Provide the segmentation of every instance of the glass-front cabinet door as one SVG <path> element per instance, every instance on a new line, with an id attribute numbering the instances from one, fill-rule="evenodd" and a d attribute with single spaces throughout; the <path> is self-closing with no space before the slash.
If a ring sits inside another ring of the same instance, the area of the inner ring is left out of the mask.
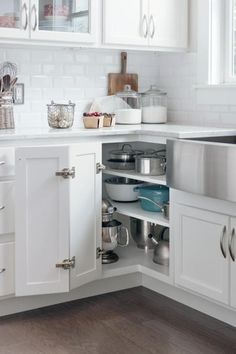
<path id="1" fill-rule="evenodd" d="M 29 0 L 0 0 L 0 38 L 6 39 L 23 38 L 29 38 Z"/>
<path id="2" fill-rule="evenodd" d="M 31 0 L 31 38 L 34 39 L 55 41 L 78 42 L 88 42 L 92 43 L 95 42 L 97 6 L 97 0 Z"/>

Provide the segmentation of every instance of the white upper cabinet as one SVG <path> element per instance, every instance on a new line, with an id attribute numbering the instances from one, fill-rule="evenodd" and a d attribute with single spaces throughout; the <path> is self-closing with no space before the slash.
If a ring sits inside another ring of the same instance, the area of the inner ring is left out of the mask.
<path id="1" fill-rule="evenodd" d="M 96 35 L 97 31 L 98 7 L 98 0 L 9 0 L 0 2 L 0 39 L 30 39 L 42 41 L 84 43 L 95 43 L 97 39 Z"/>
<path id="2" fill-rule="evenodd" d="M 188 44 L 188 0 L 103 0 L 103 43 L 107 45 L 120 45 L 143 46 L 155 47 L 173 49 L 186 49 Z"/>
<path id="3" fill-rule="evenodd" d="M 173 227 L 172 231 L 175 242 L 175 280 L 177 285 L 226 304 L 228 303 L 229 295 L 229 268 L 228 245 L 228 233 L 229 217 L 224 215 L 186 206 L 175 204 L 173 208 Z"/>
<path id="4" fill-rule="evenodd" d="M 100 235 L 98 225 L 100 226 L 101 186 L 101 176 L 96 173 L 96 165 L 101 156 L 99 143 L 89 144 L 83 143 L 73 147 L 67 146 L 20 148 L 16 151 L 16 290 L 17 296 L 66 292 L 71 289 L 100 277 L 101 273 L 101 260 L 96 258 L 96 250 L 100 245 Z"/>
<path id="5" fill-rule="evenodd" d="M 168 48 L 187 48 L 188 44 L 188 0 L 149 0 L 149 31 L 150 45 L 159 47 Z"/>
<path id="6" fill-rule="evenodd" d="M 230 270 L 231 270 L 230 274 L 231 278 L 231 288 L 230 301 L 230 305 L 235 308 L 236 308 L 236 218 L 231 218 L 231 225 L 229 239 L 229 246 L 230 260 L 231 266 Z"/>
<path id="7" fill-rule="evenodd" d="M 30 8 L 29 0 L 9 0 L 5 1 L 0 1 L 0 39 L 17 39 L 21 38 L 22 39 L 29 38 L 29 6 Z"/>
<path id="8" fill-rule="evenodd" d="M 103 0 L 103 22 L 104 26 L 103 39 L 104 44 L 116 44 L 120 45 L 124 44 L 129 45 L 148 45 L 148 0 Z"/>
<path id="9" fill-rule="evenodd" d="M 52 41 L 88 43 L 92 43 L 96 42 L 96 28 L 98 13 L 97 4 L 97 0 L 31 0 L 30 13 L 31 22 L 30 27 L 32 39 L 47 41 Z"/>

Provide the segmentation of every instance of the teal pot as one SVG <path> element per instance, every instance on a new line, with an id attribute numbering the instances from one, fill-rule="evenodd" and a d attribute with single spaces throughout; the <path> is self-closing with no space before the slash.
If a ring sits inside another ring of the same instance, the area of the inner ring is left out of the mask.
<path id="1" fill-rule="evenodd" d="M 162 212 L 163 210 L 164 205 L 166 205 L 169 201 L 169 188 L 164 186 L 158 185 L 142 185 L 144 186 L 137 187 L 136 186 L 135 191 L 139 191 L 139 198 L 141 202 L 141 206 L 145 211 L 156 212 Z"/>

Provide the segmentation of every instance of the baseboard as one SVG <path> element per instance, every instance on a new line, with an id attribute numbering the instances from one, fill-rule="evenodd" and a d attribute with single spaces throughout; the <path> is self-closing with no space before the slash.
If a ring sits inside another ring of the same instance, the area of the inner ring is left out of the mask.
<path id="1" fill-rule="evenodd" d="M 47 295 L 34 296 L 24 297 L 15 297 L 6 299 L 0 301 L 0 317 L 27 311 L 39 308 L 53 305 L 80 299 L 103 294 L 131 288 L 139 286 L 142 284 L 142 277 L 141 273 L 135 273 L 127 275 L 105 279 L 98 280 L 83 286 L 68 293 Z"/>
<path id="2" fill-rule="evenodd" d="M 131 274 L 99 280 L 83 286 L 68 293 L 48 295 L 21 297 L 15 297 L 3 300 L 0 301 L 0 316 L 5 316 L 44 307 L 89 297 L 136 287 L 141 285 L 160 294 L 165 296 L 196 310 L 236 327 L 236 311 L 232 310 L 180 289 L 143 274 L 139 273 L 133 273 Z"/>
<path id="3" fill-rule="evenodd" d="M 226 323 L 235 327 L 236 327 L 236 311 L 227 308 L 223 305 L 219 305 L 206 299 L 196 295 L 192 294 L 181 289 L 165 283 L 157 280 L 153 281 L 153 278 L 142 274 L 142 286 L 143 286 L 158 293 L 174 300 L 187 306 Z"/>

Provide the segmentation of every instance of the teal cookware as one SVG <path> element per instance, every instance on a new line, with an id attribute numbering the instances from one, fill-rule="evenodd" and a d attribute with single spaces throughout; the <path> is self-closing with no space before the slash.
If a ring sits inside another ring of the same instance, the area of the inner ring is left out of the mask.
<path id="1" fill-rule="evenodd" d="M 157 185 L 142 185 L 144 186 L 137 187 L 136 186 L 135 191 L 139 191 L 139 197 L 141 204 L 141 206 L 144 210 L 152 212 L 162 212 L 163 210 L 164 205 L 168 203 L 169 201 L 169 188 L 165 186 Z"/>

